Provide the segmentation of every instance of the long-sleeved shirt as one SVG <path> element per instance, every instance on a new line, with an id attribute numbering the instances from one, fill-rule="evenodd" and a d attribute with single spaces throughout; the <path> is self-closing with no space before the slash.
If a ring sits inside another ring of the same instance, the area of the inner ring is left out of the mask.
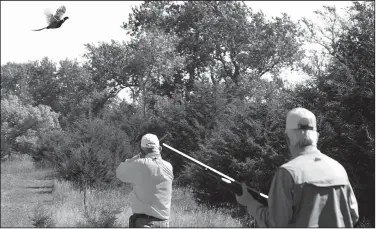
<path id="1" fill-rule="evenodd" d="M 133 189 L 131 193 L 131 207 L 133 213 L 145 214 L 166 220 L 169 219 L 170 213 L 172 191 L 173 169 L 171 164 L 161 158 L 160 154 L 156 155 L 148 154 L 143 158 L 136 156 L 120 164 L 116 171 L 117 178 L 124 182 L 131 183 L 133 184 Z"/>
<path id="2" fill-rule="evenodd" d="M 307 147 L 303 153 L 280 167 L 273 179 L 271 187 L 268 196 L 268 207 L 262 206 L 259 202 L 247 206 L 249 213 L 255 217 L 258 224 L 263 227 L 353 227 L 359 218 L 357 201 L 354 194 L 346 172 L 342 165 L 333 159 L 323 154 L 314 147 Z"/>

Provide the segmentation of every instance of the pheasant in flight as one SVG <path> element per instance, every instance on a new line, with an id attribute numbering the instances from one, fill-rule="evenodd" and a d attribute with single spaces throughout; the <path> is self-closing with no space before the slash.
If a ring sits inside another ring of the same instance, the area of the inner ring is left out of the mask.
<path id="1" fill-rule="evenodd" d="M 56 11 L 55 15 L 53 15 L 50 9 L 46 9 L 44 13 L 45 13 L 48 25 L 47 27 L 35 30 L 32 31 L 40 31 L 44 29 L 53 29 L 61 27 L 61 25 L 69 18 L 67 17 L 63 17 L 65 18 L 61 19 L 64 14 L 66 11 L 66 7 L 64 6 L 60 6 Z"/>

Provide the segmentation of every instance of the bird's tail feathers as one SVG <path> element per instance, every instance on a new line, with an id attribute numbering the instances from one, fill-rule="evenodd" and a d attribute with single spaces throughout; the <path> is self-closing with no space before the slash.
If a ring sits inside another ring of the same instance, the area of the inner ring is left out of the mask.
<path id="1" fill-rule="evenodd" d="M 40 29 L 34 30 L 31 31 L 40 31 L 47 28 L 48 27 L 45 27 Z"/>

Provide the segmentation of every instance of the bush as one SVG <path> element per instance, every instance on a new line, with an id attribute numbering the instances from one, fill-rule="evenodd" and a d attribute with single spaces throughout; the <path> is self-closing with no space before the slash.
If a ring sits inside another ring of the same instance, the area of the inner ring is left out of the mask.
<path id="1" fill-rule="evenodd" d="M 52 214 L 40 204 L 39 204 L 35 207 L 34 211 L 34 215 L 31 217 L 32 223 L 33 226 L 39 228 L 48 228 L 56 226 L 52 218 Z"/>
<path id="2" fill-rule="evenodd" d="M 66 132 L 55 132 L 48 136 L 44 136 L 42 145 L 44 146 L 40 153 L 47 160 L 55 167 L 58 177 L 64 180 L 71 181 L 82 190 L 91 187 L 97 187 L 106 186 L 111 183 L 118 183 L 115 175 L 115 171 L 120 162 L 129 157 L 130 151 L 128 136 L 119 128 L 115 126 L 98 119 L 91 120 L 87 119 L 83 119 L 74 124 Z"/>

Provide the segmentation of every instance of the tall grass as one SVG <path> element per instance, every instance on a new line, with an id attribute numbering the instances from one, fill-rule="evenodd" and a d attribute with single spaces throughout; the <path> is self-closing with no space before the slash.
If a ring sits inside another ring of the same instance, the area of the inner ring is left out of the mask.
<path id="1" fill-rule="evenodd" d="M 56 227 L 128 227 L 128 221 L 129 217 L 132 213 L 130 207 L 130 203 L 128 198 L 130 190 L 129 188 L 115 188 L 111 190 L 90 190 L 87 194 L 87 214 L 85 214 L 82 202 L 83 195 L 79 191 L 75 190 L 69 182 L 59 181 L 55 181 L 54 203 L 51 207 L 50 211 Z M 224 209 L 210 209 L 196 204 L 189 189 L 175 188 L 173 192 L 170 222 L 170 227 L 241 227 L 240 221 L 232 218 Z"/>

